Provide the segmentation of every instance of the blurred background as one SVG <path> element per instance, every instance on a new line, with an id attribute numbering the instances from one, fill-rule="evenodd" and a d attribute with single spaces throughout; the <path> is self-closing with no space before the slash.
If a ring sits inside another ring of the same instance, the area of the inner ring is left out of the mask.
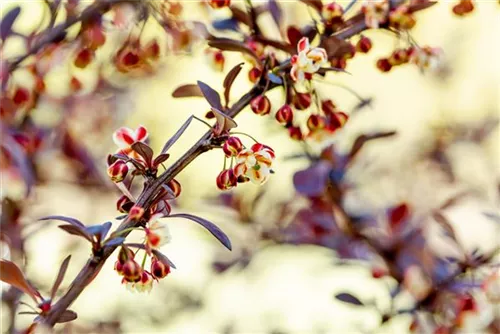
<path id="1" fill-rule="evenodd" d="M 373 300 L 379 309 L 387 308 L 390 302 L 383 281 L 373 280 L 366 266 L 338 266 L 334 251 L 322 247 L 263 244 L 256 238 L 256 231 L 276 220 L 279 203 L 298 200 L 291 180 L 294 172 L 304 168 L 308 161 L 284 158 L 301 152 L 301 145 L 289 140 L 286 132 L 269 118 L 258 118 L 247 109 L 237 117 L 238 129 L 273 147 L 277 156 L 275 173 L 264 187 L 264 196 L 256 206 L 252 224 L 244 223 L 236 211 L 215 203 L 221 192 L 216 188 L 215 179 L 222 165 L 222 152 L 214 150 L 199 157 L 177 177 L 184 189 L 173 211 L 193 213 L 211 220 L 230 236 L 234 248 L 231 255 L 199 225 L 181 220 L 168 219 L 173 241 L 162 248 L 178 267 L 149 294 L 132 293 L 123 287 L 110 259 L 100 274 L 71 307 L 80 317 L 70 326 L 77 331 L 100 322 L 111 328 L 117 322 L 123 333 L 406 333 L 410 319 L 403 317 L 382 327 L 375 307 L 357 308 L 336 301 L 333 297 L 337 291 L 351 291 L 365 301 Z M 452 193 L 464 190 L 477 194 L 464 199 L 448 213 L 463 243 L 470 248 L 491 249 L 500 245 L 500 228 L 482 216 L 481 211 L 498 211 L 500 165 L 498 129 L 478 144 L 458 139 L 446 150 L 457 180 L 452 187 L 444 185 L 443 176 L 432 169 L 422 156 L 430 152 L 438 136 L 453 136 L 457 129 L 479 127 L 492 122 L 499 116 L 500 96 L 500 23 L 498 2 L 478 1 L 474 12 L 464 19 L 450 14 L 450 2 L 445 1 L 416 15 L 418 22 L 411 35 L 419 44 L 443 47 L 447 68 L 439 73 L 422 73 L 414 66 L 397 67 L 387 74 L 379 72 L 375 66 L 377 59 L 390 53 L 397 41 L 392 34 L 371 30 L 364 34 L 374 40 L 374 49 L 367 55 L 356 56 L 348 65 L 349 74 L 329 73 L 326 81 L 348 87 L 361 96 L 374 99 L 372 105 L 357 112 L 331 140 L 345 150 L 360 133 L 381 130 L 397 130 L 397 136 L 371 145 L 360 156 L 350 176 L 362 185 L 348 199 L 347 205 L 353 209 L 379 208 L 398 200 L 406 200 L 425 210 Z M 84 71 L 69 70 L 63 58 L 46 79 L 47 96 L 38 102 L 32 118 L 41 124 L 55 124 L 65 110 L 71 108 L 70 126 L 105 170 L 107 154 L 115 150 L 110 134 L 121 125 L 135 128 L 141 124 L 149 129 L 153 149 L 157 152 L 191 113 L 202 118 L 209 106 L 203 98 L 175 99 L 170 95 L 177 86 L 201 80 L 220 90 L 225 73 L 240 61 L 238 54 L 226 53 L 225 71 L 217 74 L 206 63 L 202 44 L 189 53 L 164 57 L 153 74 L 124 80 L 119 73 L 106 73 L 116 89 L 89 94 L 97 82 L 98 61 Z M 71 169 L 57 154 L 48 152 L 42 165 L 48 181 L 34 189 L 22 218 L 22 224 L 32 224 L 37 231 L 27 241 L 27 275 L 36 286 L 49 288 L 64 257 L 71 252 L 72 260 L 63 287 L 67 285 L 89 257 L 88 244 L 64 233 L 54 223 L 41 227 L 33 223 L 40 217 L 54 214 L 75 217 L 88 225 L 113 220 L 117 215 L 115 204 L 118 194 L 110 183 L 107 189 L 83 188 L 71 181 Z M 14 28 L 27 34 L 43 21 L 43 1 L 5 2 L 1 4 L 2 16 L 11 6 L 22 4 L 22 13 Z M 349 113 L 358 102 L 357 97 L 340 86 L 317 82 L 315 87 Z M 194 122 L 170 151 L 174 161 L 207 130 L 201 122 Z M 300 26 L 309 22 L 305 4 L 280 0 L 286 22 Z M 2 172 L 2 197 L 23 196 L 23 184 Z M 246 253 L 251 254 L 247 266 L 238 264 L 219 274 L 213 261 L 230 259 Z M 84 87 L 71 105 L 60 101 L 69 94 L 70 72 L 79 77 Z M 252 200 L 262 189 L 245 183 L 234 192 L 239 198 Z M 252 86 L 242 74 L 231 91 L 234 101 Z M 185 2 L 183 11 L 191 19 L 204 15 L 197 2 Z M 13 41 L 4 50 L 5 57 L 23 53 L 22 45 Z M 146 25 L 145 33 L 162 41 L 165 37 L 156 25 Z M 269 93 L 275 111 L 283 103 L 282 91 Z M 115 48 L 124 37 L 118 31 L 106 43 L 105 48 Z M 17 316 L 18 328 L 29 326 L 32 316 Z M 9 325 L 8 311 L 2 308 L 2 330 Z M 1 256 L 8 259 L 8 248 Z M 16 80 L 24 80 L 21 72 Z"/>

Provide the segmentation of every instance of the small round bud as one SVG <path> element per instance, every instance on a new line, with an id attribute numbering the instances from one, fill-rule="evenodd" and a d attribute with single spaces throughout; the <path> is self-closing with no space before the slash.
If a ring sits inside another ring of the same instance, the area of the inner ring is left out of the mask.
<path id="1" fill-rule="evenodd" d="M 226 169 L 221 172 L 217 177 L 216 182 L 217 187 L 222 190 L 228 190 L 236 186 L 237 182 L 237 179 L 232 169 Z"/>
<path id="2" fill-rule="evenodd" d="M 391 55 L 388 59 L 388 62 L 393 66 L 395 66 L 403 64 L 408 62 L 409 58 L 408 53 L 406 49 L 396 49 Z"/>
<path id="3" fill-rule="evenodd" d="M 132 220 L 137 220 L 141 218 L 144 214 L 144 208 L 134 205 L 130 210 L 129 214 L 129 218 Z"/>
<path id="4" fill-rule="evenodd" d="M 347 63 L 346 59 L 342 58 L 334 58 L 330 61 L 332 68 L 342 69 L 342 70 L 346 68 L 347 64 Z"/>
<path id="5" fill-rule="evenodd" d="M 89 48 L 85 48 L 81 50 L 80 50 L 77 55 L 74 61 L 74 65 L 79 68 L 84 68 L 92 62 L 95 57 L 95 51 Z"/>
<path id="6" fill-rule="evenodd" d="M 128 172 L 128 168 L 127 164 L 123 161 L 121 160 L 117 160 L 112 164 L 108 167 L 107 172 L 112 181 L 116 183 L 122 182 L 126 176 Z"/>
<path id="7" fill-rule="evenodd" d="M 356 52 L 356 48 L 353 44 L 349 43 L 349 47 L 348 51 L 343 54 L 343 59 L 348 60 L 348 59 L 352 59 L 355 56 Z"/>
<path id="8" fill-rule="evenodd" d="M 253 67 L 248 73 L 248 78 L 252 83 L 256 83 L 259 79 L 262 73 L 260 69 L 256 67 Z"/>
<path id="9" fill-rule="evenodd" d="M 210 48 L 205 50 L 205 56 L 208 63 L 215 71 L 222 72 L 224 69 L 225 59 L 224 55 L 221 50 L 215 49 Z"/>
<path id="10" fill-rule="evenodd" d="M 357 52 L 363 53 L 367 53 L 371 50 L 372 46 L 372 43 L 370 38 L 363 36 L 361 36 L 356 45 L 356 48 Z"/>
<path id="11" fill-rule="evenodd" d="M 18 106 L 22 105 L 28 101 L 29 101 L 30 97 L 30 93 L 27 88 L 22 87 L 18 87 L 14 92 L 14 93 L 12 97 L 12 101 Z"/>
<path id="12" fill-rule="evenodd" d="M 293 104 L 296 109 L 300 110 L 304 110 L 308 108 L 311 104 L 311 94 L 307 93 L 296 93 L 293 98 Z"/>
<path id="13" fill-rule="evenodd" d="M 300 128 L 301 127 L 292 126 L 288 128 L 290 138 L 299 141 L 303 139 L 303 134 Z"/>
<path id="14" fill-rule="evenodd" d="M 379 70 L 383 72 L 389 72 L 392 68 L 392 66 L 387 58 L 382 58 L 377 61 L 376 65 Z"/>
<path id="15" fill-rule="evenodd" d="M 151 264 L 151 273 L 153 277 L 157 279 L 161 279 L 165 277 L 170 273 L 171 269 L 168 263 L 165 263 L 161 261 L 155 257 L 153 257 Z"/>
<path id="16" fill-rule="evenodd" d="M 237 137 L 232 136 L 227 139 L 223 145 L 223 150 L 227 157 L 230 157 L 235 156 L 243 149 L 243 145 L 241 141 L 238 137 Z"/>
<path id="17" fill-rule="evenodd" d="M 467 14 L 472 12 L 474 9 L 474 2 L 473 4 L 472 0 L 461 0 L 460 2 L 453 7 L 453 13 L 459 16 L 463 16 Z"/>
<path id="18" fill-rule="evenodd" d="M 288 126 L 292 124 L 293 118 L 293 112 L 291 107 L 287 104 L 285 104 L 278 110 L 275 116 L 276 120 L 281 124 L 285 126 Z"/>
<path id="19" fill-rule="evenodd" d="M 321 108 L 324 114 L 328 116 L 331 115 L 333 115 L 337 109 L 336 105 L 334 104 L 332 100 L 328 99 L 327 100 L 323 100 L 321 103 Z"/>
<path id="20" fill-rule="evenodd" d="M 140 280 L 143 271 L 140 265 L 132 259 L 125 262 L 122 267 L 122 274 L 125 280 L 129 282 L 136 282 Z"/>
<path id="21" fill-rule="evenodd" d="M 307 121 L 307 126 L 311 132 L 319 129 L 323 129 L 326 125 L 326 121 L 324 117 L 323 117 L 319 115 L 314 114 L 310 115 Z"/>
<path id="22" fill-rule="evenodd" d="M 269 99 L 264 95 L 260 95 L 256 97 L 250 102 L 250 104 L 251 108 L 254 113 L 258 115 L 266 115 L 270 113 L 271 108 L 271 104 Z"/>
<path id="23" fill-rule="evenodd" d="M 349 116 L 343 112 L 334 112 L 330 117 L 329 124 L 329 128 L 333 129 L 331 130 L 336 130 L 343 127 L 344 125 L 348 120 Z"/>

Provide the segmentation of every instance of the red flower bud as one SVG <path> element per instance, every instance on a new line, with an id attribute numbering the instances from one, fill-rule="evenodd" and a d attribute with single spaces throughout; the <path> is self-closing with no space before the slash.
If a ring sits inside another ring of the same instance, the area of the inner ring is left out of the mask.
<path id="1" fill-rule="evenodd" d="M 79 68 L 84 68 L 93 61 L 93 60 L 95 56 L 95 51 L 89 48 L 85 48 L 81 50 L 80 50 L 77 55 L 74 61 L 74 65 Z"/>
<path id="2" fill-rule="evenodd" d="M 256 67 L 254 67 L 248 72 L 248 76 L 249 80 L 253 83 L 256 83 L 259 79 L 262 73 L 260 69 Z"/>
<path id="3" fill-rule="evenodd" d="M 165 277 L 170 273 L 171 269 L 168 263 L 165 263 L 161 261 L 155 257 L 153 257 L 151 264 L 151 273 L 153 277 L 157 279 L 161 279 Z"/>
<path id="4" fill-rule="evenodd" d="M 15 91 L 13 95 L 12 100 L 14 103 L 15 104 L 19 106 L 29 101 L 30 96 L 30 92 L 25 88 L 21 87 L 18 87 Z"/>
<path id="5" fill-rule="evenodd" d="M 123 274 L 122 270 L 123 268 L 123 264 L 119 261 L 117 260 L 114 265 L 114 269 L 118 272 L 119 275 L 122 275 Z"/>
<path id="6" fill-rule="evenodd" d="M 46 300 L 42 302 L 38 305 L 42 313 L 46 313 L 50 311 L 51 307 L 51 302 L 50 300 Z"/>
<path id="7" fill-rule="evenodd" d="M 300 128 L 301 127 L 292 126 L 288 128 L 290 138 L 299 141 L 303 139 L 303 134 Z"/>
<path id="8" fill-rule="evenodd" d="M 393 66 L 401 65 L 402 64 L 408 62 L 409 58 L 408 51 L 404 49 L 398 49 L 394 51 L 388 59 L 388 62 Z"/>
<path id="9" fill-rule="evenodd" d="M 154 59 L 158 59 L 160 55 L 160 47 L 157 40 L 155 39 L 151 41 L 144 47 L 143 52 L 143 57 L 145 58 Z"/>
<path id="10" fill-rule="evenodd" d="M 221 173 L 217 176 L 216 183 L 218 188 L 222 190 L 228 190 L 236 186 L 237 182 L 237 179 L 232 169 L 227 169 L 220 172 Z"/>
<path id="11" fill-rule="evenodd" d="M 353 44 L 349 43 L 349 50 L 343 54 L 343 59 L 348 60 L 348 59 L 352 59 L 355 55 L 356 51 L 356 47 Z"/>
<path id="12" fill-rule="evenodd" d="M 287 104 L 285 104 L 278 110 L 275 116 L 276 120 L 281 124 L 287 126 L 291 125 L 293 120 L 293 112 L 291 107 Z"/>
<path id="13" fill-rule="evenodd" d="M 250 102 L 250 104 L 251 108 L 254 113 L 258 115 L 266 115 L 270 113 L 271 108 L 271 104 L 269 99 L 264 95 L 260 95 L 256 97 Z"/>
<path id="14" fill-rule="evenodd" d="M 311 94 L 307 93 L 296 93 L 293 98 L 293 104 L 296 109 L 300 110 L 304 110 L 308 108 L 311 104 Z"/>
<path id="15" fill-rule="evenodd" d="M 102 26 L 99 21 L 89 24 L 83 26 L 82 33 L 83 44 L 88 48 L 92 50 L 95 50 L 104 44 L 106 40 L 106 37 L 103 31 Z"/>
<path id="16" fill-rule="evenodd" d="M 330 116 L 334 114 L 337 109 L 336 105 L 334 104 L 332 100 L 328 99 L 329 100 L 323 100 L 321 103 L 321 108 L 324 114 L 328 116 Z"/>
<path id="17" fill-rule="evenodd" d="M 141 218 L 144 214 L 144 208 L 134 205 L 130 210 L 129 214 L 129 218 L 132 220 L 137 220 Z"/>
<path id="18" fill-rule="evenodd" d="M 231 0 L 207 0 L 209 5 L 213 8 L 216 9 L 218 9 L 230 6 L 231 2 Z"/>
<path id="19" fill-rule="evenodd" d="M 343 127 L 344 125 L 347 121 L 349 117 L 348 115 L 343 112 L 334 112 L 330 117 L 329 126 L 332 130 L 336 130 L 339 128 Z"/>
<path id="20" fill-rule="evenodd" d="M 382 58 L 377 61 L 376 65 L 379 70 L 383 72 L 389 72 L 392 68 L 392 66 L 387 58 Z"/>
<path id="21" fill-rule="evenodd" d="M 134 204 L 127 196 L 123 195 L 117 200 L 116 207 L 119 212 L 124 213 L 128 213 L 133 206 Z"/>
<path id="22" fill-rule="evenodd" d="M 77 78 L 73 77 L 72 77 L 70 81 L 70 86 L 72 91 L 75 92 L 79 91 L 82 87 L 82 85 L 80 81 Z"/>
<path id="23" fill-rule="evenodd" d="M 307 121 L 307 127 L 310 129 L 308 130 L 314 131 L 319 129 L 323 129 L 326 125 L 326 119 L 319 115 L 314 114 L 310 115 Z"/>
<path id="24" fill-rule="evenodd" d="M 332 58 L 330 62 L 332 67 L 339 69 L 345 69 L 347 65 L 347 63 L 346 59 L 342 58 Z"/>
<path id="25" fill-rule="evenodd" d="M 126 262 L 130 260 L 133 260 L 135 256 L 133 251 L 129 248 L 125 246 L 122 246 L 118 255 L 118 260 L 116 261 L 122 265 Z M 120 272 L 122 269 L 122 267 L 120 267 Z"/>
<path id="26" fill-rule="evenodd" d="M 208 63 L 214 70 L 221 72 L 224 70 L 225 59 L 224 55 L 221 50 L 215 49 L 210 48 L 205 50 L 205 56 Z"/>
<path id="27" fill-rule="evenodd" d="M 108 167 L 107 172 L 112 181 L 116 183 L 122 182 L 123 180 L 126 176 L 128 172 L 128 168 L 127 164 L 123 161 L 122 160 L 118 160 Z"/>
<path id="28" fill-rule="evenodd" d="M 223 150 L 227 157 L 235 156 L 243 149 L 243 145 L 241 141 L 238 137 L 230 136 L 225 142 L 223 146 Z"/>
<path id="29" fill-rule="evenodd" d="M 322 17 L 327 23 L 331 23 L 334 21 L 339 20 L 339 22 L 341 18 L 344 13 L 343 7 L 337 3 L 335 2 L 331 2 L 331 3 L 324 5 L 323 5 L 321 13 Z"/>
<path id="30" fill-rule="evenodd" d="M 140 280 L 141 279 L 142 271 L 143 271 L 140 265 L 132 259 L 127 261 L 122 265 L 121 271 L 123 276 L 126 281 L 131 282 L 136 282 Z"/>
<path id="31" fill-rule="evenodd" d="M 362 36 L 361 37 L 357 43 L 356 46 L 356 50 L 361 53 L 367 53 L 371 50 L 372 46 L 371 38 L 370 40 L 368 37 Z"/>

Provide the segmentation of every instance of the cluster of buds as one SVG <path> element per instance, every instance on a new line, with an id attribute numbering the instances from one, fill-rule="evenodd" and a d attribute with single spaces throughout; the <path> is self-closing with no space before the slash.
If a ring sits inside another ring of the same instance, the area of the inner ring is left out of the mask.
<path id="1" fill-rule="evenodd" d="M 371 40 L 363 36 L 356 45 L 351 44 L 347 44 L 348 49 L 340 56 L 333 57 L 330 61 L 331 66 L 338 69 L 345 69 L 347 66 L 347 61 L 353 58 L 358 51 L 361 53 L 367 53 L 371 48 Z"/>
<path id="2" fill-rule="evenodd" d="M 159 58 L 160 54 L 160 47 L 157 40 L 152 40 L 143 47 L 138 40 L 129 40 L 117 51 L 114 57 L 114 63 L 117 70 L 122 73 L 127 73 L 138 70 L 141 71 L 147 71 L 151 68 L 151 64 Z"/>
<path id="3" fill-rule="evenodd" d="M 238 184 L 250 181 L 258 185 L 265 183 L 272 172 L 271 168 L 275 157 L 274 150 L 268 146 L 258 143 L 252 145 L 250 149 L 245 149 L 239 138 L 232 136 L 226 140 L 223 146 L 223 150 L 227 158 L 234 159 L 236 164 L 233 168 L 225 169 L 218 174 L 216 181 L 217 187 L 222 190 L 228 190 L 234 187 Z"/>
<path id="4" fill-rule="evenodd" d="M 435 70 L 439 69 L 442 64 L 443 51 L 439 48 L 410 46 L 409 48 L 403 49 L 395 49 L 390 56 L 386 58 L 382 58 L 377 61 L 377 68 L 383 72 L 389 72 L 393 67 L 409 63 L 412 63 L 418 66 L 422 71 L 427 70 L 435 71 Z"/>
<path id="5" fill-rule="evenodd" d="M 225 58 L 223 52 L 217 49 L 209 48 L 208 48 L 204 51 L 204 55 L 207 62 L 211 68 L 218 72 L 222 72 L 224 70 Z"/>
<path id="6" fill-rule="evenodd" d="M 474 4 L 472 0 L 460 0 L 459 3 L 453 6 L 453 13 L 457 15 L 458 16 L 463 16 L 470 13 L 475 9 Z"/>
<path id="7" fill-rule="evenodd" d="M 320 68 L 326 65 L 328 61 L 328 57 L 325 49 L 316 47 L 317 48 L 311 48 L 307 37 L 302 37 L 297 44 L 297 55 L 292 56 L 291 60 L 292 68 L 290 74 L 291 78 L 295 81 L 301 82 L 305 80 L 312 80 L 312 74 L 316 73 Z"/>

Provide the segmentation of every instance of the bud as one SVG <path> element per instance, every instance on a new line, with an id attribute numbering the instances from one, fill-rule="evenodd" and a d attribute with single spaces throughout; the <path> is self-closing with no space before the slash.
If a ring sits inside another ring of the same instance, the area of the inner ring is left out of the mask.
<path id="1" fill-rule="evenodd" d="M 292 126 L 288 128 L 290 138 L 299 141 L 303 139 L 303 135 L 301 130 L 300 127 L 294 126 Z"/>
<path id="2" fill-rule="evenodd" d="M 342 6 L 335 2 L 331 2 L 331 3 L 324 5 L 323 5 L 321 13 L 322 17 L 326 22 L 331 23 L 336 20 L 342 21 L 341 20 L 342 16 L 344 13 Z"/>
<path id="3" fill-rule="evenodd" d="M 128 172 L 128 168 L 127 164 L 123 161 L 122 160 L 118 160 L 108 167 L 107 172 L 112 181 L 116 183 L 122 182 L 126 176 Z"/>
<path id="4" fill-rule="evenodd" d="M 269 99 L 264 95 L 260 95 L 256 97 L 250 102 L 250 104 L 251 108 L 254 113 L 258 115 L 266 115 L 270 113 L 271 108 L 271 104 Z"/>
<path id="5" fill-rule="evenodd" d="M 165 277 L 170 273 L 171 269 L 168 263 L 165 263 L 161 261 L 155 257 L 153 257 L 151 264 L 151 273 L 153 277 L 157 279 L 161 279 Z"/>
<path id="6" fill-rule="evenodd" d="M 249 82 L 250 80 L 252 83 L 256 83 L 259 79 L 262 73 L 260 69 L 256 67 L 253 67 L 248 73 Z"/>
<path id="7" fill-rule="evenodd" d="M 471 1 L 473 0 L 461 0 L 460 2 L 453 7 L 453 13 L 459 16 L 463 16 L 473 11 L 474 9 L 474 3 Z"/>
<path id="8" fill-rule="evenodd" d="M 230 6 L 231 2 L 231 0 L 207 0 L 209 5 L 213 8 L 216 9 L 218 9 Z"/>
<path id="9" fill-rule="evenodd" d="M 356 50 L 361 53 L 367 53 L 371 50 L 372 46 L 372 44 L 371 39 L 367 38 L 369 37 L 361 36 L 356 45 Z"/>
<path id="10" fill-rule="evenodd" d="M 344 125 L 347 121 L 349 117 L 348 115 L 343 112 L 334 112 L 330 117 L 329 127 L 333 129 L 331 130 L 336 130 L 343 127 Z"/>
<path id="11" fill-rule="evenodd" d="M 72 77 L 70 81 L 70 85 L 71 89 L 73 92 L 77 92 L 82 88 L 82 84 L 81 83 L 77 78 L 73 77 Z"/>
<path id="12" fill-rule="evenodd" d="M 342 69 L 342 70 L 346 68 L 347 64 L 347 63 L 346 59 L 342 58 L 334 58 L 330 61 L 332 68 Z"/>
<path id="13" fill-rule="evenodd" d="M 243 145 L 241 141 L 238 137 L 230 136 L 225 142 L 223 146 L 223 150 L 227 157 L 235 156 L 243 149 Z"/>
<path id="14" fill-rule="evenodd" d="M 140 265 L 132 259 L 130 259 L 123 264 L 121 269 L 124 279 L 129 282 L 136 282 L 140 280 L 143 271 Z"/>
<path id="15" fill-rule="evenodd" d="M 371 271 L 372 277 L 376 279 L 381 278 L 387 275 L 387 270 L 381 267 L 376 266 L 374 267 L 373 267 Z"/>
<path id="16" fill-rule="evenodd" d="M 392 68 L 392 66 L 387 58 L 382 58 L 377 61 L 376 65 L 379 70 L 383 72 L 389 72 Z"/>
<path id="17" fill-rule="evenodd" d="M 262 43 L 252 40 L 248 40 L 246 43 L 246 44 L 259 58 L 263 56 L 264 56 L 265 47 L 264 46 Z"/>
<path id="18" fill-rule="evenodd" d="M 353 44 L 349 43 L 349 50 L 343 54 L 343 59 L 347 59 L 345 60 L 351 59 L 353 58 L 356 52 L 356 48 Z"/>
<path id="19" fill-rule="evenodd" d="M 293 118 L 293 112 L 291 107 L 287 104 L 285 104 L 278 110 L 275 116 L 276 120 L 281 124 L 285 126 L 288 126 L 292 124 Z"/>
<path id="20" fill-rule="evenodd" d="M 181 185 L 177 180 L 173 179 L 167 183 L 167 186 L 171 189 L 174 196 L 174 198 L 177 198 L 181 193 L 181 189 L 182 191 Z"/>
<path id="21" fill-rule="evenodd" d="M 79 68 L 84 68 L 93 61 L 93 60 L 95 56 L 95 51 L 89 48 L 85 48 L 81 50 L 80 50 L 77 55 L 74 61 L 74 65 Z"/>
<path id="22" fill-rule="evenodd" d="M 217 187 L 222 190 L 228 190 L 236 186 L 237 182 L 237 179 L 232 169 L 227 169 L 220 172 L 221 173 L 217 176 L 216 183 Z"/>
<path id="23" fill-rule="evenodd" d="M 296 109 L 300 110 L 304 110 L 308 108 L 311 104 L 311 94 L 307 93 L 296 93 L 293 98 L 293 104 Z"/>
<path id="24" fill-rule="evenodd" d="M 144 208 L 134 205 L 130 210 L 129 214 L 129 218 L 132 220 L 137 220 L 141 218 L 144 214 Z"/>
<path id="25" fill-rule="evenodd" d="M 393 66 L 395 66 L 403 64 L 409 61 L 409 57 L 408 52 L 406 49 L 396 49 L 391 55 L 388 59 L 388 62 Z"/>
<path id="26" fill-rule="evenodd" d="M 323 117 L 319 115 L 314 114 L 310 115 L 307 121 L 307 126 L 311 132 L 319 129 L 323 129 L 326 125 L 326 121 L 324 117 Z"/>
<path id="27" fill-rule="evenodd" d="M 40 309 L 42 313 L 46 313 L 50 311 L 51 309 L 51 300 L 43 300 L 38 306 Z"/>
<path id="28" fill-rule="evenodd" d="M 155 39 L 151 41 L 144 47 L 143 52 L 143 54 L 144 58 L 149 59 L 158 59 L 160 55 L 160 47 L 157 40 Z"/>
<path id="29" fill-rule="evenodd" d="M 327 100 L 323 100 L 321 103 L 321 108 L 324 114 L 328 116 L 330 116 L 334 114 L 337 109 L 336 105 L 334 104 L 332 100 L 328 99 Z"/>
<path id="30" fill-rule="evenodd" d="M 129 248 L 125 246 L 122 246 L 118 255 L 118 260 L 116 261 L 122 265 L 126 262 L 130 260 L 133 260 L 135 256 L 133 251 Z M 120 270 L 122 270 L 122 267 L 120 267 Z"/>
<path id="31" fill-rule="evenodd" d="M 122 275 L 123 274 L 122 270 L 123 268 L 123 264 L 119 261 L 117 260 L 114 265 L 114 270 L 116 270 L 117 271 L 119 275 Z"/>
<path id="32" fill-rule="evenodd" d="M 220 50 L 216 49 L 212 49 L 210 48 L 205 50 L 205 56 L 208 63 L 212 68 L 213 69 L 217 71 L 222 72 L 224 68 L 225 60 L 224 54 Z"/>
<path id="33" fill-rule="evenodd" d="M 13 95 L 12 100 L 17 106 L 19 106 L 29 101 L 30 95 L 30 93 L 26 88 L 22 87 L 18 87 L 15 91 Z"/>
<path id="34" fill-rule="evenodd" d="M 134 204 L 127 196 L 123 195 L 117 200 L 116 207 L 119 212 L 124 213 L 128 213 L 133 206 Z"/>

